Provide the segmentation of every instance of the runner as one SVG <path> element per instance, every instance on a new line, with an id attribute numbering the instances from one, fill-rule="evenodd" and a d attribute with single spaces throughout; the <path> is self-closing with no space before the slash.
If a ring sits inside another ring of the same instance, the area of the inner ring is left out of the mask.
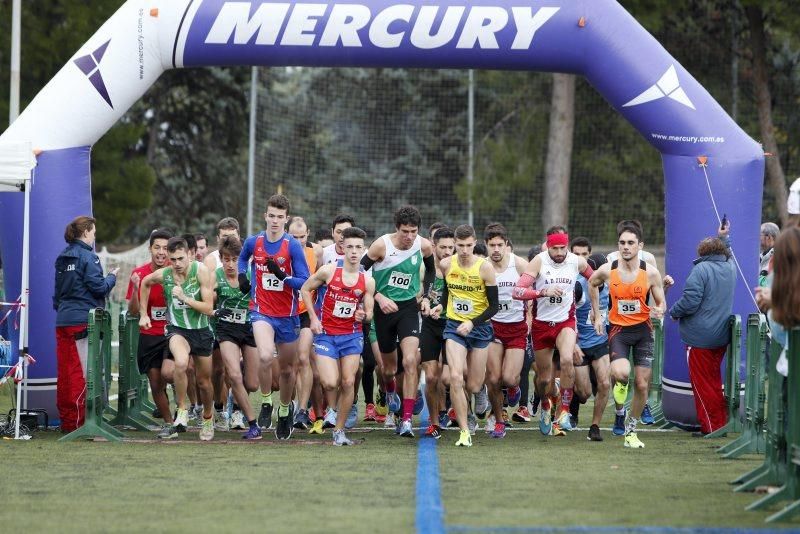
<path id="1" fill-rule="evenodd" d="M 547 250 L 534 257 L 519 280 L 514 290 L 514 298 L 521 300 L 536 300 L 536 316 L 532 319 L 531 332 L 535 357 L 536 377 L 535 388 L 541 399 L 539 428 L 544 435 L 562 435 L 562 431 L 572 431 L 569 408 L 573 395 L 574 370 L 573 365 L 573 354 L 577 336 L 574 312 L 574 290 L 578 273 L 589 279 L 593 271 L 584 259 L 568 251 L 569 238 L 564 226 L 554 226 L 547 230 Z M 551 404 L 558 403 L 558 391 L 554 381 L 553 358 L 554 349 L 558 350 L 560 357 L 560 408 L 557 412 L 555 425 L 550 414 Z"/>
<path id="2" fill-rule="evenodd" d="M 148 330 L 152 328 L 149 300 L 152 285 L 162 284 L 166 299 L 168 318 L 166 335 L 175 366 L 174 371 L 175 399 L 177 406 L 177 414 L 172 426 L 164 428 L 157 436 L 162 439 L 177 438 L 177 433 L 185 431 L 188 424 L 188 412 L 186 405 L 188 379 L 187 372 L 190 356 L 194 360 L 198 390 L 204 407 L 200 435 L 200 440 L 209 441 L 214 437 L 213 410 L 213 391 L 210 379 L 213 336 L 209 327 L 208 317 L 213 311 L 213 276 L 204 265 L 196 261 L 189 253 L 186 241 L 180 237 L 172 237 L 166 245 L 171 266 L 162 268 L 146 276 L 141 283 L 140 296 L 140 310 L 149 310 L 140 315 L 140 329 Z"/>
<path id="3" fill-rule="evenodd" d="M 499 298 L 499 310 L 492 318 L 491 322 L 494 334 L 493 342 L 489 344 L 486 379 L 495 423 L 493 429 L 489 423 L 486 429 L 495 438 L 502 438 L 506 434 L 504 418 L 505 413 L 503 405 L 503 387 L 507 388 L 508 404 L 513 406 L 520 401 L 521 392 L 519 386 L 521 369 L 522 370 L 528 333 L 525 305 L 523 301 L 513 299 L 513 291 L 520 277 L 525 271 L 528 262 L 511 252 L 506 228 L 497 222 L 487 226 L 484 233 L 484 240 L 488 250 L 490 262 L 495 272 Z"/>
<path id="4" fill-rule="evenodd" d="M 262 387 L 272 383 L 272 362 L 275 358 L 276 345 L 280 375 L 279 379 L 280 401 L 275 436 L 281 440 L 289 439 L 293 431 L 293 418 L 292 397 L 296 381 L 295 372 L 300 325 L 298 314 L 298 291 L 308 277 L 308 267 L 302 245 L 284 230 L 290 206 L 289 201 L 284 195 L 277 194 L 269 198 L 265 215 L 267 230 L 247 238 L 239 258 L 238 265 L 240 289 L 243 293 L 251 292 L 250 308 L 254 334 L 260 358 L 260 382 Z M 249 271 L 254 282 L 252 288 L 245 272 Z M 262 389 L 262 409 L 266 397 Z"/>
<path id="5" fill-rule="evenodd" d="M 430 422 L 425 434 L 438 440 L 441 436 L 441 426 L 436 416 L 446 409 L 444 401 L 441 394 L 443 390 L 441 379 L 446 355 L 444 351 L 444 331 L 447 321 L 445 313 L 441 313 L 437 319 L 432 318 L 429 313 L 423 313 L 420 337 L 420 345 L 422 368 L 425 373 L 425 394 L 428 407 Z M 443 293 L 444 281 L 440 265 L 442 260 L 449 258 L 454 254 L 455 246 L 454 233 L 452 229 L 444 226 L 431 230 L 430 234 L 433 241 L 436 270 L 436 277 L 431 287 L 422 298 L 428 301 L 421 308 L 431 310 L 442 304 L 441 297 Z"/>
<path id="6" fill-rule="evenodd" d="M 474 229 L 468 225 L 460 225 L 454 231 L 456 255 L 441 260 L 440 265 L 445 281 L 441 303 L 431 311 L 431 317 L 438 319 L 446 303 L 447 323 L 444 332 L 448 365 L 450 370 L 450 389 L 451 401 L 456 413 L 460 434 L 456 446 L 472 447 L 471 430 L 468 424 L 468 393 L 478 393 L 485 382 L 488 347 L 494 336 L 490 319 L 499 309 L 495 271 L 487 260 L 473 255 L 476 239 Z M 466 375 L 466 392 L 464 380 Z"/>
<path id="7" fill-rule="evenodd" d="M 576 304 L 576 318 L 578 329 L 578 342 L 575 349 L 575 396 L 573 401 L 585 402 L 592 393 L 592 380 L 590 375 L 594 373 L 596 388 L 593 415 L 587 438 L 592 441 L 602 441 L 599 425 L 608 400 L 610 388 L 610 367 L 608 337 L 605 332 L 597 333 L 592 322 L 588 283 L 584 278 L 577 280 L 581 286 L 582 297 Z M 608 285 L 604 284 L 600 290 L 599 299 L 599 308 L 604 321 L 608 306 Z M 587 262 L 595 272 L 606 263 L 606 258 L 601 254 L 594 254 L 586 258 Z M 580 255 L 592 249 L 588 239 L 585 245 L 576 237 L 571 246 L 573 253 Z M 571 412 L 575 417 L 577 426 L 577 409 Z"/>
<path id="8" fill-rule="evenodd" d="M 315 356 L 320 379 L 328 399 L 329 409 L 335 416 L 335 425 L 333 433 L 333 444 L 337 446 L 352 445 L 352 441 L 347 438 L 343 430 L 354 399 L 355 378 L 364 342 L 361 323 L 371 320 L 375 282 L 361 270 L 360 263 L 365 247 L 366 232 L 358 228 L 350 227 L 342 231 L 345 259 L 334 264 L 326 264 L 307 280 L 300 291 L 308 311 L 311 331 L 315 334 L 314 338 Z M 314 308 L 313 292 L 325 284 L 326 288 L 318 317 Z"/>
<path id="9" fill-rule="evenodd" d="M 631 406 L 631 413 L 626 424 L 624 446 L 631 448 L 644 448 L 644 444 L 637 437 L 636 428 L 643 411 L 647 397 L 652 370 L 653 348 L 653 329 L 650 317 L 651 309 L 647 303 L 648 295 L 652 295 L 654 301 L 653 316 L 660 319 L 663 315 L 665 307 L 663 281 L 658 270 L 639 259 L 641 228 L 634 224 L 624 224 L 620 229 L 618 243 L 620 259 L 604 265 L 591 277 L 589 285 L 595 330 L 599 336 L 605 332 L 606 327 L 600 304 L 600 287 L 609 281 L 610 308 L 608 318 L 610 324 L 609 341 L 611 356 L 611 375 L 616 382 L 627 383 L 630 372 L 629 351 L 633 348 L 634 370 L 634 394 Z"/>
<path id="10" fill-rule="evenodd" d="M 166 381 L 162 371 L 169 349 L 165 331 L 167 316 L 167 310 L 162 285 L 155 285 L 151 289 L 147 313 L 152 319 L 151 329 L 140 329 L 137 356 L 137 365 L 140 373 L 147 375 L 158 417 L 163 418 L 165 425 L 172 427 L 173 420 L 166 391 Z M 142 279 L 157 270 L 166 266 L 168 262 L 167 244 L 172 235 L 167 229 L 156 229 L 151 232 L 149 240 L 150 261 L 134 269 L 131 275 L 126 297 L 128 301 L 128 314 L 136 317 L 140 313 L 139 292 Z M 168 377 L 172 378 L 171 368 Z"/>
<path id="11" fill-rule="evenodd" d="M 435 265 L 433 257 L 433 247 L 430 241 L 417 235 L 422 220 L 419 212 L 414 206 L 403 206 L 394 213 L 395 233 L 385 235 L 373 242 L 361 262 L 365 269 L 372 269 L 376 284 L 375 300 L 378 305 L 375 311 L 375 327 L 383 365 L 383 378 L 389 411 L 395 412 L 402 408 L 399 435 L 407 437 L 414 437 L 411 420 L 418 389 L 419 345 L 419 311 L 417 299 L 421 289 L 420 262 L 425 264 L 424 283 L 431 284 L 435 277 Z M 397 370 L 397 344 L 399 340 L 402 357 L 402 367 L 404 371 L 402 406 L 396 390 L 395 374 Z M 424 300 L 421 305 L 423 314 L 429 313 Z"/>
<path id="12" fill-rule="evenodd" d="M 248 430 L 241 438 L 248 440 L 260 440 L 262 435 L 249 399 L 249 393 L 256 391 L 259 385 L 258 375 L 259 365 L 259 357 L 249 316 L 250 296 L 240 291 L 238 277 L 238 260 L 242 247 L 241 242 L 237 236 L 225 236 L 218 247 L 224 265 L 215 271 L 215 290 L 217 305 L 214 315 L 218 320 L 216 327 L 216 336 L 219 342 L 227 383 L 231 390 L 235 401 L 231 428 L 240 428 L 236 415 L 246 418 Z M 242 363 L 245 371 L 244 379 L 242 373 Z"/>
<path id="13" fill-rule="evenodd" d="M 300 334 L 298 342 L 298 359 L 296 393 L 298 409 L 294 417 L 293 426 L 297 429 L 309 429 L 312 425 L 307 408 L 309 400 L 314 390 L 314 371 L 311 366 L 316 366 L 316 362 L 312 362 L 313 334 L 310 329 L 310 321 L 305 302 L 301 299 L 298 310 L 300 319 Z M 311 276 L 316 272 L 318 260 L 323 254 L 323 248 L 308 241 L 308 225 L 302 217 L 296 216 L 291 219 L 288 228 L 289 233 L 302 244 Z M 322 398 L 317 398 L 314 404 L 316 413 L 321 413 L 322 405 Z"/>
<path id="14" fill-rule="evenodd" d="M 192 237 L 194 237 L 196 246 L 195 257 L 197 261 L 203 262 L 209 252 L 207 244 L 207 239 L 204 233 L 197 233 Z"/>

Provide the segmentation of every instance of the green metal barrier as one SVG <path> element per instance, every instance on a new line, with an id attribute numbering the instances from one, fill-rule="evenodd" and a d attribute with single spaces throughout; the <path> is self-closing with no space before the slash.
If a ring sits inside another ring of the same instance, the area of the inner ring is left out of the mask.
<path id="1" fill-rule="evenodd" d="M 733 484 L 741 484 L 733 491 L 738 492 L 751 491 L 761 485 L 774 485 L 781 484 L 785 478 L 786 439 L 784 432 L 784 421 L 785 415 L 783 386 L 784 378 L 776 371 L 776 364 L 782 348 L 774 341 L 770 346 L 770 352 L 767 385 L 767 398 L 766 451 L 765 459 L 762 465 L 732 481 Z M 748 505 L 747 510 L 757 509 L 768 504 L 772 495 Z"/>
<path id="2" fill-rule="evenodd" d="M 58 441 L 70 441 L 81 438 L 100 437 L 113 441 L 121 441 L 123 434 L 104 421 L 103 416 L 106 405 L 107 393 L 105 389 L 104 364 L 111 351 L 111 342 L 112 334 L 110 314 L 101 309 L 96 309 L 89 312 L 88 323 L 87 385 L 86 406 L 86 413 L 84 425 L 63 437 Z"/>
<path id="3" fill-rule="evenodd" d="M 800 511 L 800 418 L 792 412 L 800 405 L 800 328 L 794 328 L 789 334 L 787 356 L 789 363 L 789 369 L 787 383 L 787 410 L 789 414 L 786 435 L 786 454 L 783 458 L 786 462 L 785 470 L 786 480 L 776 493 L 772 494 L 770 502 L 785 500 L 793 501 L 777 512 L 767 518 L 766 522 L 771 522 L 789 519 Z"/>
<path id="4" fill-rule="evenodd" d="M 722 437 L 731 432 L 742 432 L 742 424 L 739 416 L 740 398 L 741 393 L 740 388 L 739 371 L 741 348 L 742 321 L 740 315 L 731 315 L 731 341 L 726 352 L 726 367 L 724 387 L 728 416 L 728 422 L 722 427 L 706 435 L 706 439 Z"/>
<path id="5" fill-rule="evenodd" d="M 662 398 L 663 372 L 665 349 L 665 340 L 663 324 L 663 320 L 653 320 L 654 332 L 654 358 L 652 368 L 652 375 L 648 398 L 648 403 L 654 419 L 654 424 L 662 428 L 667 428 L 675 426 L 665 419 L 663 412 Z"/>
<path id="6" fill-rule="evenodd" d="M 764 410 L 766 397 L 765 393 L 766 377 L 764 361 L 765 351 L 769 335 L 767 321 L 763 314 L 750 314 L 747 320 L 747 344 L 746 351 L 747 373 L 745 380 L 745 417 L 741 436 L 717 450 L 725 458 L 735 458 L 747 453 L 764 453 L 766 449 L 765 422 Z"/>
<path id="7" fill-rule="evenodd" d="M 157 422 L 142 413 L 152 411 L 142 402 L 148 394 L 147 385 L 147 377 L 140 375 L 137 364 L 137 357 L 139 333 L 138 320 L 137 316 L 128 317 L 126 311 L 121 311 L 119 318 L 119 384 L 116 416 L 111 420 L 110 424 L 146 431 L 150 430 L 148 425 L 157 425 Z M 144 382 L 144 392 L 142 392 L 142 382 Z"/>

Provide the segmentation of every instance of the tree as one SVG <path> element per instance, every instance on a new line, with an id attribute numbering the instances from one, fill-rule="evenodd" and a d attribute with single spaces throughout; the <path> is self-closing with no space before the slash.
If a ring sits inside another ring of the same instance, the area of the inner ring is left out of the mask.
<path id="1" fill-rule="evenodd" d="M 547 228 L 554 225 L 568 225 L 570 177 L 572 165 L 573 140 L 575 125 L 575 76 L 571 74 L 554 73 L 552 91 L 547 154 L 545 169 L 544 197 L 542 215 L 542 227 Z"/>

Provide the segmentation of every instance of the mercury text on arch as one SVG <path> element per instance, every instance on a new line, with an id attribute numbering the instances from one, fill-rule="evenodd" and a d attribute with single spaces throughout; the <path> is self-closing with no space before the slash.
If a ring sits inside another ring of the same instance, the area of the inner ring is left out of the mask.
<path id="1" fill-rule="evenodd" d="M 255 37 L 254 45 L 275 46 L 363 47 L 365 38 L 373 46 L 381 48 L 398 48 L 405 43 L 420 49 L 435 49 L 454 44 L 456 49 L 499 49 L 498 34 L 513 25 L 507 33 L 513 36 L 513 41 L 502 45 L 512 50 L 527 50 L 531 47 L 535 33 L 560 10 L 556 7 L 535 8 L 528 6 L 506 8 L 493 6 L 441 6 L 429 5 L 418 7 L 407 4 L 393 5 L 375 13 L 366 5 L 354 4 L 338 4 L 296 3 L 263 3 L 251 14 L 251 2 L 226 2 L 220 10 L 205 40 L 205 44 L 223 44 L 246 45 Z"/>

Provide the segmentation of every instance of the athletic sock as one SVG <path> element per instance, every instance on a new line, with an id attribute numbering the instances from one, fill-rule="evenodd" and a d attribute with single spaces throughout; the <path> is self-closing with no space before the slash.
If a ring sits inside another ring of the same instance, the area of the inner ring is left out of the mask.
<path id="1" fill-rule="evenodd" d="M 632 417 L 628 419 L 628 421 L 626 425 L 626 434 L 629 434 L 633 432 L 636 432 L 636 428 L 638 421 L 638 419 Z"/>
<path id="2" fill-rule="evenodd" d="M 267 394 L 261 393 L 261 404 L 264 405 L 272 405 L 272 392 L 271 392 Z"/>
<path id="3" fill-rule="evenodd" d="M 215 402 L 214 403 L 214 409 L 217 411 L 222 411 L 224 407 L 223 403 Z"/>
<path id="4" fill-rule="evenodd" d="M 257 420 L 253 419 L 255 420 L 249 420 L 248 423 L 249 427 L 251 428 L 258 427 Z"/>
<path id="5" fill-rule="evenodd" d="M 561 393 L 561 410 L 569 411 L 570 407 L 573 397 L 573 388 L 571 387 L 569 388 L 562 388 Z"/>
<path id="6" fill-rule="evenodd" d="M 281 401 L 279 404 L 278 415 L 280 417 L 287 417 L 289 414 L 289 409 L 290 405 L 288 404 L 284 405 Z"/>
<path id="7" fill-rule="evenodd" d="M 614 400 L 616 404 L 620 405 L 624 404 L 627 399 L 628 391 L 628 383 L 615 382 L 613 389 L 613 394 Z"/>
<path id="8" fill-rule="evenodd" d="M 386 393 L 388 394 L 395 393 L 396 389 L 396 379 L 392 378 L 387 384 L 386 382 Z"/>
<path id="9" fill-rule="evenodd" d="M 624 416 L 625 414 L 625 409 L 624 407 L 620 409 L 616 409 L 615 407 L 615 414 L 618 416 Z"/>
<path id="10" fill-rule="evenodd" d="M 402 402 L 402 420 L 410 420 L 412 419 L 414 403 L 415 403 L 415 399 L 411 398 L 412 399 L 404 398 Z"/>

